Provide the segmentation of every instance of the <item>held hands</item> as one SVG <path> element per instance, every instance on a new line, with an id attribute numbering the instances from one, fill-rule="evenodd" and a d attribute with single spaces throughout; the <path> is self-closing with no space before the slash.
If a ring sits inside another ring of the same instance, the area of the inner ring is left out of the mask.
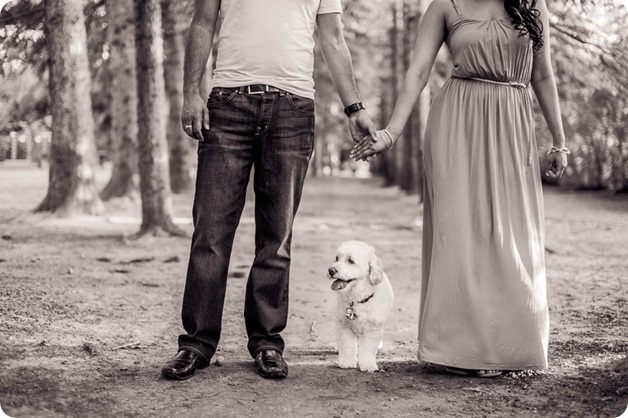
<path id="1" fill-rule="evenodd" d="M 556 148 L 553 145 L 548 153 L 548 157 L 546 171 L 546 176 L 553 178 L 560 178 L 568 164 L 567 156 L 571 152 L 566 148 Z"/>
<path id="2" fill-rule="evenodd" d="M 350 157 L 357 161 L 361 160 L 365 160 L 369 161 L 378 154 L 393 147 L 394 142 L 393 137 L 385 130 L 378 130 L 373 137 L 367 136 L 355 145 Z"/>
<path id="3" fill-rule="evenodd" d="M 192 94 L 184 98 L 181 116 L 183 130 L 189 136 L 200 141 L 204 141 L 202 130 L 209 130 L 209 113 L 204 101 L 199 94 Z"/>
<path id="4" fill-rule="evenodd" d="M 376 140 L 376 133 L 374 125 L 371 120 L 368 114 L 365 110 L 361 110 L 349 116 L 349 128 L 351 136 L 353 140 L 356 144 L 366 139 L 370 139 L 372 138 Z"/>

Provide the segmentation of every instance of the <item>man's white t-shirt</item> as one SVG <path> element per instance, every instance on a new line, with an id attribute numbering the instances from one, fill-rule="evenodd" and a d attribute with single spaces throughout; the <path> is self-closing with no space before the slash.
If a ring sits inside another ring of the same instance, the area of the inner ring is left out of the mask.
<path id="1" fill-rule="evenodd" d="M 313 66 L 314 62 L 314 33 L 317 14 L 342 13 L 341 0 L 222 0 L 220 7 L 220 26 L 216 67 L 213 74 L 212 87 L 237 87 L 255 84 L 266 84 L 303 97 L 314 98 Z"/>

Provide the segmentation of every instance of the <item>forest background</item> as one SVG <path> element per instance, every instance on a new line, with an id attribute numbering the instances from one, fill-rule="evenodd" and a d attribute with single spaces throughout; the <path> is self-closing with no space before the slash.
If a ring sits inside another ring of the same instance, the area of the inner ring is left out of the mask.
<path id="1" fill-rule="evenodd" d="M 450 74 L 451 63 L 446 47 L 440 51 L 428 88 L 424 91 L 397 146 L 370 163 L 351 161 L 347 120 L 317 45 L 314 76 L 316 85 L 316 145 L 299 214 L 295 222 L 289 320 L 285 333 L 290 374 L 286 381 L 270 383 L 258 377 L 247 351 L 242 313 L 247 274 L 254 252 L 253 194 L 249 191 L 231 260 L 221 342 L 211 366 L 186 383 L 161 380 L 160 367 L 174 354 L 189 245 L 197 143 L 182 133 L 180 117 L 183 52 L 193 0 L 13 0 L 0 12 L 0 405 L 13 417 L 88 416 L 258 416 L 478 416 L 618 417 L 628 406 L 628 325 L 626 285 L 628 266 L 628 12 L 619 2 L 599 0 L 548 0 L 553 59 L 571 163 L 559 182 L 544 178 L 547 278 L 551 328 L 549 348 L 550 367 L 547 371 L 511 373 L 494 380 L 451 377 L 436 366 L 416 362 L 421 253 L 422 135 L 430 102 Z M 330 304 L 333 296 L 324 273 L 339 242 L 357 237 L 375 245 L 395 289 L 395 303 L 378 359 L 382 372 L 370 374 L 336 368 Z M 418 25 L 429 0 L 343 0 L 345 31 L 363 100 L 377 127 L 386 125 L 411 55 Z M 538 157 L 543 168 L 550 138 L 535 102 Z M 203 94 L 208 94 L 215 55 L 208 61 Z"/>
<path id="2" fill-rule="evenodd" d="M 147 2 L 91 0 L 77 2 L 27 0 L 8 2 L 0 17 L 0 159 L 50 160 L 50 191 L 38 209 L 67 214 L 78 212 L 99 213 L 104 209 L 101 202 L 116 197 L 137 196 L 140 184 L 166 184 L 160 199 L 166 201 L 170 192 L 179 193 L 192 189 L 195 173 L 195 142 L 184 136 L 180 121 L 182 66 L 186 34 L 192 14 L 193 1 L 160 1 L 151 6 Z M 628 11 L 617 2 L 584 0 L 549 0 L 552 52 L 568 146 L 572 151 L 569 168 L 556 185 L 571 190 L 610 190 L 616 193 L 628 192 L 628 41 Z M 361 1 L 344 0 L 344 19 L 346 39 L 352 52 L 358 84 L 367 109 L 378 126 L 386 125 L 412 52 L 419 21 L 430 1 L 384 0 Z M 369 166 L 349 161 L 348 152 L 351 146 L 341 105 L 317 46 L 315 68 L 317 117 L 316 126 L 317 139 L 309 175 L 320 176 L 376 174 L 385 177 L 385 185 L 395 185 L 422 198 L 422 137 L 430 101 L 450 74 L 450 57 L 443 45 L 429 83 L 416 106 L 398 146 Z M 89 165 L 110 163 L 112 177 L 103 190 L 95 190 Z M 537 144 L 541 166 L 551 140 L 537 106 Z M 138 158 L 138 148 L 168 155 L 166 163 Z M 204 96 L 208 93 L 215 54 L 207 64 Z M 64 108 L 75 115 L 54 118 L 55 111 Z M 147 99 L 137 96 L 137 79 L 146 84 L 140 87 Z M 72 49 L 63 47 L 66 35 L 72 40 Z M 57 75 L 50 76 L 50 64 L 57 63 Z M 71 176 L 74 187 L 60 187 Z M 140 181 L 142 168 L 151 181 Z M 146 122 L 144 131 L 137 122 Z M 156 48 L 160 53 L 151 57 Z"/>

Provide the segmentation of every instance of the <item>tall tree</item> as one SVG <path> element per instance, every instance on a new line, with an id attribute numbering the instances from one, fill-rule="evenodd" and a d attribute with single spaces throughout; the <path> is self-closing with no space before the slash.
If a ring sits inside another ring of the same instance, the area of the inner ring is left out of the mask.
<path id="1" fill-rule="evenodd" d="M 402 172 L 405 174 L 399 179 L 401 180 L 400 187 L 408 193 L 415 194 L 419 192 L 419 170 L 420 128 L 418 124 L 419 119 L 418 110 L 416 103 L 405 127 L 402 142 L 398 145 L 402 151 Z M 404 78 L 410 64 L 418 30 L 418 18 L 416 14 L 416 9 L 410 1 L 404 0 L 403 5 L 403 21 L 402 48 L 402 57 Z"/>
<path id="2" fill-rule="evenodd" d="M 42 203 L 37 207 L 35 211 L 49 211 L 61 216 L 69 216 L 75 213 L 99 214 L 102 210 L 102 203 L 99 198 L 94 182 L 94 169 L 96 161 L 96 154 L 94 138 L 94 121 L 92 113 L 90 93 L 91 83 L 87 54 L 86 32 L 83 10 L 83 1 L 71 0 L 45 0 L 46 29 L 48 40 L 49 62 L 49 84 L 52 119 L 52 136 L 50 152 L 50 166 L 48 192 Z"/>
<path id="3" fill-rule="evenodd" d="M 414 174 L 416 183 L 416 191 L 418 195 L 420 204 L 423 202 L 423 186 L 424 174 L 423 155 L 424 135 L 431 103 L 431 89 L 429 81 L 425 86 L 419 97 L 418 101 L 413 112 L 412 120 L 414 136 L 413 140 L 414 144 L 413 152 L 415 160 Z M 413 17 L 410 25 L 413 30 L 408 30 L 413 33 L 413 43 L 415 42 L 418 33 L 418 29 L 428 5 L 429 0 L 418 0 L 413 12 Z"/>
<path id="4" fill-rule="evenodd" d="M 138 88 L 138 131 L 140 190 L 142 205 L 142 223 L 138 236 L 163 233 L 175 235 L 183 235 L 183 231 L 176 227 L 172 219 L 171 197 L 169 181 L 167 146 L 165 135 L 166 129 L 166 107 L 163 71 L 163 48 L 160 5 L 158 0 L 134 0 L 136 8 L 136 40 L 137 52 L 136 57 Z"/>
<path id="5" fill-rule="evenodd" d="M 111 102 L 110 106 L 111 118 L 111 126 L 112 158 L 113 166 L 110 180 L 101 193 L 101 197 L 104 201 L 114 197 L 129 196 L 138 189 L 136 177 L 138 164 L 137 157 L 137 95 L 135 33 L 134 27 L 135 19 L 133 0 L 108 0 L 107 7 L 109 50 L 109 66 Z"/>
<path id="6" fill-rule="evenodd" d="M 393 19 L 393 24 L 390 35 L 391 51 L 391 61 L 392 69 L 391 86 L 396 100 L 404 79 L 405 74 L 403 60 L 403 55 L 404 51 L 403 44 L 404 23 L 403 16 L 403 0 L 394 0 L 392 7 Z M 394 179 L 394 184 L 403 187 L 406 177 L 408 173 L 404 171 L 403 163 L 404 159 L 404 148 L 403 143 L 407 138 L 401 138 L 402 143 L 398 142 L 391 152 L 391 162 L 393 167 Z"/>
<path id="7" fill-rule="evenodd" d="M 169 162 L 170 184 L 173 193 L 180 193 L 191 189 L 193 184 L 190 172 L 190 161 L 194 143 L 183 131 L 181 125 L 183 63 L 185 46 L 183 33 L 184 29 L 181 17 L 184 13 L 185 4 L 179 1 L 169 0 L 161 0 L 164 48 L 165 55 L 163 64 L 166 94 L 169 106 L 167 129 L 167 139 L 169 151 Z"/>

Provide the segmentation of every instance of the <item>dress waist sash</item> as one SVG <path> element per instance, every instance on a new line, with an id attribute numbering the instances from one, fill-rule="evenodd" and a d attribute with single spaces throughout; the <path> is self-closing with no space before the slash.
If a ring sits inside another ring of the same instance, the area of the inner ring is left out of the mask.
<path id="1" fill-rule="evenodd" d="M 527 164 L 531 166 L 533 133 L 532 117 L 533 118 L 532 112 L 531 99 L 528 91 L 528 87 L 526 84 L 513 81 L 499 81 L 474 77 L 466 77 L 452 76 L 452 78 L 456 78 L 464 80 L 469 80 L 505 86 L 524 90 L 524 95 L 529 127 L 528 133 L 527 156 Z"/>

